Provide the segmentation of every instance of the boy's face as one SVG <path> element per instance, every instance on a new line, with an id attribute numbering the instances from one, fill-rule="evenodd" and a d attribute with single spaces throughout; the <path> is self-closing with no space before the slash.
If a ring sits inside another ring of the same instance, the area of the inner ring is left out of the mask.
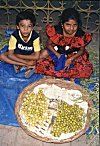
<path id="1" fill-rule="evenodd" d="M 67 35 L 72 35 L 76 33 L 78 26 L 77 22 L 76 21 L 72 19 L 73 20 L 66 21 L 63 25 L 63 29 L 64 33 L 69 34 Z"/>
<path id="2" fill-rule="evenodd" d="M 19 22 L 19 26 L 18 24 L 17 29 L 19 29 L 21 33 L 22 37 L 27 37 L 31 34 L 30 33 L 33 29 L 33 25 L 31 21 L 29 20 L 22 20 Z"/>

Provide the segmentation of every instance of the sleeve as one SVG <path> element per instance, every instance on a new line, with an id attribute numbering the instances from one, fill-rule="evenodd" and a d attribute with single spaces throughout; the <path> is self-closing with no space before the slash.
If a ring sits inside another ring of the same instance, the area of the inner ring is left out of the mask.
<path id="1" fill-rule="evenodd" d="M 91 33 L 87 32 L 83 35 L 85 36 L 80 37 L 76 37 L 73 41 L 72 39 L 72 43 L 71 46 L 74 47 L 78 48 L 87 46 L 90 42 L 92 40 L 92 36 Z"/>
<path id="2" fill-rule="evenodd" d="M 40 38 L 39 37 L 37 38 L 33 41 L 34 52 L 37 52 L 41 50 L 40 45 Z"/>
<path id="3" fill-rule="evenodd" d="M 92 39 L 92 34 L 88 32 L 86 32 L 83 38 L 84 42 L 83 46 L 86 46 Z"/>
<path id="4" fill-rule="evenodd" d="M 46 28 L 46 32 L 49 37 L 51 37 L 55 35 L 56 34 L 54 26 L 47 25 Z"/>
<path id="5" fill-rule="evenodd" d="M 71 42 L 71 48 L 75 48 L 74 47 L 76 48 L 85 47 L 85 46 L 89 44 L 88 43 L 92 40 L 92 36 L 90 32 L 89 34 L 88 32 L 83 35 L 85 36 L 79 37 L 74 37 L 74 38 Z"/>
<path id="6" fill-rule="evenodd" d="M 8 50 L 12 50 L 16 49 L 16 44 L 17 40 L 16 39 L 12 34 L 9 41 L 9 45 Z"/>

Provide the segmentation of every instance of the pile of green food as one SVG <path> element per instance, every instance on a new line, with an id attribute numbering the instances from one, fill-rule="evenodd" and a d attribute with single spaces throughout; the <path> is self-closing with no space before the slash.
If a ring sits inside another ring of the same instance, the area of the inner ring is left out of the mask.
<path id="1" fill-rule="evenodd" d="M 63 101 L 62 102 L 62 103 L 59 102 L 58 104 L 57 117 L 52 128 L 52 132 L 53 136 L 57 137 L 55 136 L 59 136 L 58 137 L 62 134 L 60 133 L 71 133 L 82 129 L 84 122 L 84 112 L 83 108 L 79 107 L 79 105 L 73 104 L 75 105 L 70 105 Z"/>
<path id="2" fill-rule="evenodd" d="M 33 127 L 37 125 L 38 122 L 39 125 L 43 125 L 43 124 L 47 119 L 47 121 L 49 120 L 50 112 L 48 108 L 49 104 L 47 101 L 47 99 L 43 93 L 43 91 L 42 90 L 38 90 L 40 91 L 36 94 L 33 92 L 27 92 L 23 101 L 22 105 L 20 109 L 20 114 L 23 115 L 24 115 L 24 119 L 26 124 L 28 124 L 28 125 Z"/>

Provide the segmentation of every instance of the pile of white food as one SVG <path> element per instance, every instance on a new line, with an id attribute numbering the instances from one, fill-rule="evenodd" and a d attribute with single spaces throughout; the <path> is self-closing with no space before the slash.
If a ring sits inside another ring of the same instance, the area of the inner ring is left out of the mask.
<path id="1" fill-rule="evenodd" d="M 37 86 L 36 86 L 33 91 L 34 93 L 38 93 L 38 92 L 40 88 L 42 89 L 45 96 L 50 99 L 60 99 L 66 102 L 71 105 L 73 105 L 75 102 L 74 100 L 76 100 L 81 97 L 82 97 L 82 93 L 78 90 L 72 90 L 74 89 L 67 90 L 69 89 L 61 88 L 59 87 L 54 84 L 50 85 L 45 84 L 41 84 Z M 87 113 L 88 105 L 89 104 L 85 101 L 79 99 L 78 102 L 76 102 L 76 104 L 83 108 L 85 113 Z"/>

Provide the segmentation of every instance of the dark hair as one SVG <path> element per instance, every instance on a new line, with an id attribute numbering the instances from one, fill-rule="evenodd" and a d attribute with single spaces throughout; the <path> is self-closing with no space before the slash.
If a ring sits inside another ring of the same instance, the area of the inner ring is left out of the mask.
<path id="1" fill-rule="evenodd" d="M 32 23 L 34 27 L 36 23 L 36 19 L 35 16 L 32 11 L 28 10 L 24 11 L 21 11 L 16 17 L 16 25 L 19 25 L 19 22 L 22 20 L 30 20 Z"/>
<path id="2" fill-rule="evenodd" d="M 67 21 L 72 20 L 70 19 L 77 20 L 75 21 L 79 24 L 77 25 L 81 27 L 82 24 L 81 21 L 79 12 L 73 8 L 68 8 L 66 9 L 62 12 L 62 13 L 60 21 L 61 24 L 63 24 Z"/>

